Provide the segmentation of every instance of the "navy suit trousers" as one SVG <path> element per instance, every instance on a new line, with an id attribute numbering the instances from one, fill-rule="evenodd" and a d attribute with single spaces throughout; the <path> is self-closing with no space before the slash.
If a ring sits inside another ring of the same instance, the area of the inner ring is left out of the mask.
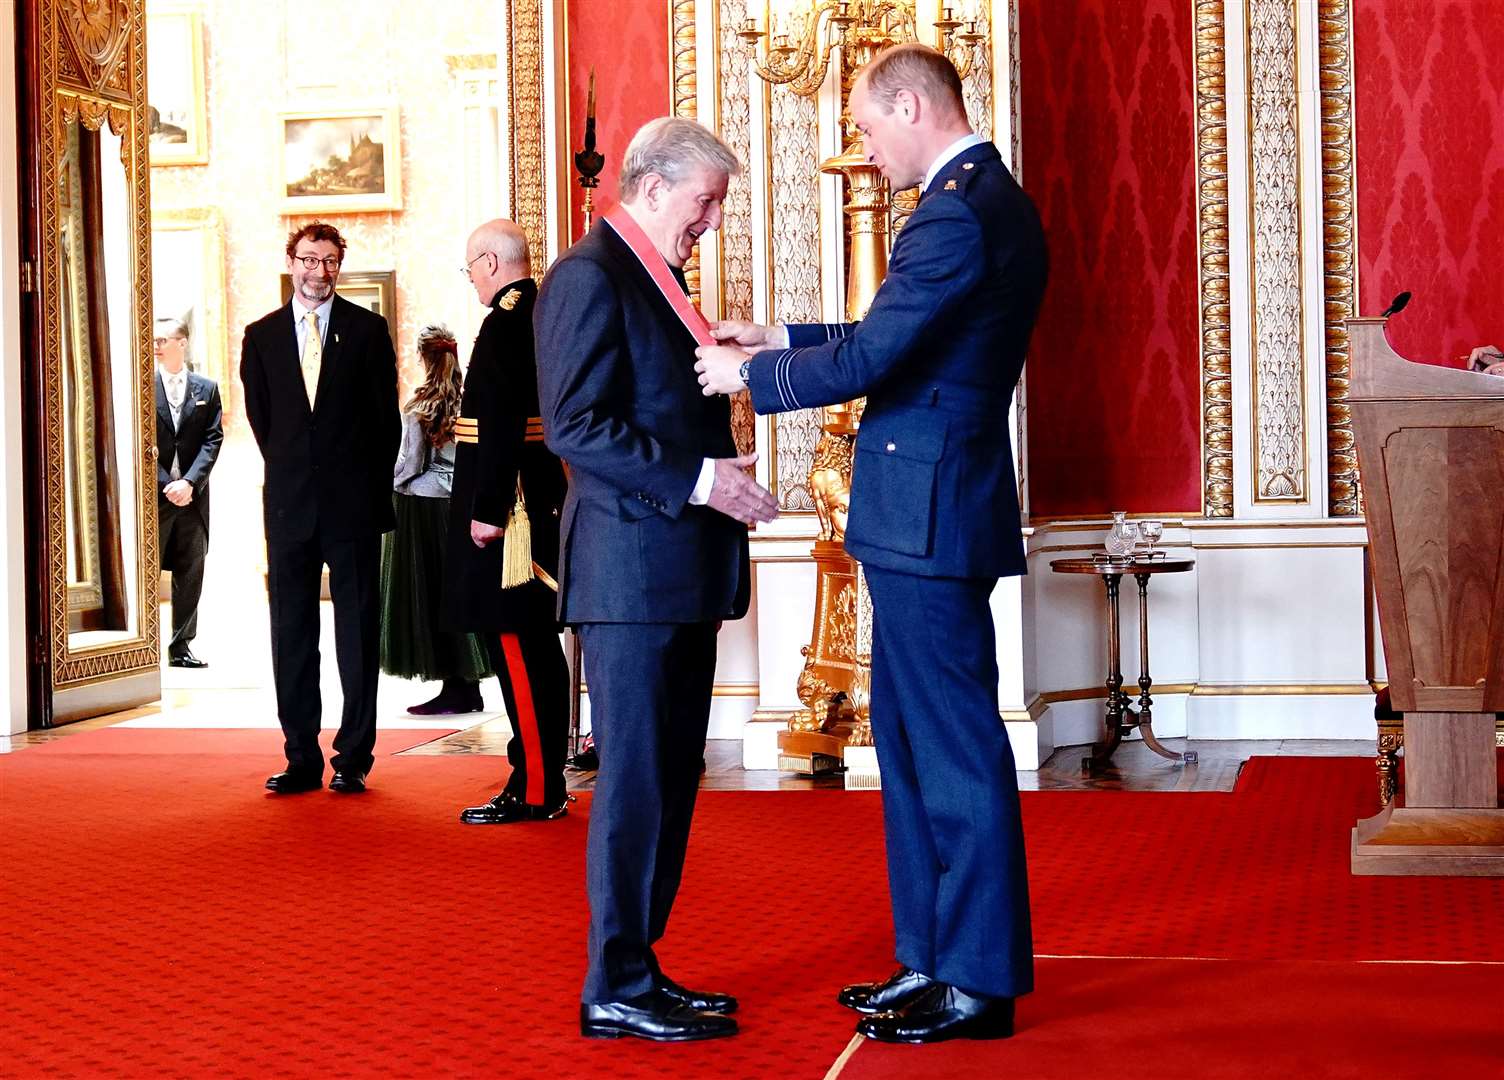
<path id="1" fill-rule="evenodd" d="M 1032 945 L 1023 834 L 1013 754 L 998 709 L 996 646 L 989 600 L 996 579 L 933 578 L 865 567 L 873 608 L 871 720 L 881 771 L 887 854 L 898 963 L 974 994 L 1011 997 L 1029 992 L 1033 985 Z"/>
<path id="2" fill-rule="evenodd" d="M 591 725 L 600 764 L 592 799 L 587 847 L 587 890 L 590 906 L 589 967 L 581 1001 L 595 1003 L 625 1000 L 650 991 L 660 970 L 652 946 L 663 936 L 680 881 L 701 772 L 715 671 L 716 627 L 712 622 L 681 624 L 583 624 L 578 628 L 591 707 Z"/>

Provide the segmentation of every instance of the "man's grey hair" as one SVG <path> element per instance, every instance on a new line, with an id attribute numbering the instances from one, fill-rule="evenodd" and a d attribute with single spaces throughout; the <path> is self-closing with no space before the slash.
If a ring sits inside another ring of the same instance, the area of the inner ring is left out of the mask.
<path id="1" fill-rule="evenodd" d="M 658 174 L 672 187 L 700 167 L 707 167 L 728 177 L 739 174 L 741 166 L 734 153 L 716 134 L 695 121 L 676 117 L 661 117 L 648 122 L 637 131 L 627 148 L 619 181 L 620 196 L 623 202 L 631 202 L 637 195 L 643 178 L 649 174 Z"/>

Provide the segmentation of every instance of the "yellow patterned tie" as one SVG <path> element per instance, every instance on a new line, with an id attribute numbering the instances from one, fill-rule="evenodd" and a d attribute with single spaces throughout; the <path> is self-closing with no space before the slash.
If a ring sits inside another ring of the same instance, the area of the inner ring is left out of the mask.
<path id="1" fill-rule="evenodd" d="M 322 347 L 317 311 L 308 311 L 305 316 L 307 327 L 301 361 L 301 368 L 310 409 L 314 406 L 322 360 Z"/>

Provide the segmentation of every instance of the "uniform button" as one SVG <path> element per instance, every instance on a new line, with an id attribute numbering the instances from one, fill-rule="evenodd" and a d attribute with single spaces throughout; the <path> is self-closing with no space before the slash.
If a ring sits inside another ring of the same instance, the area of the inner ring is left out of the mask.
<path id="1" fill-rule="evenodd" d="M 886 445 L 887 452 L 891 453 L 896 451 L 896 445 L 893 441 L 889 441 Z"/>

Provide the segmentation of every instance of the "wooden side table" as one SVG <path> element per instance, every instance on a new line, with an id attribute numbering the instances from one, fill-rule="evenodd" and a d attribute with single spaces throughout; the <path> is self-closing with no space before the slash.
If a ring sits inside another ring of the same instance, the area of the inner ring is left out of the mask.
<path id="1" fill-rule="evenodd" d="M 1177 753 L 1163 746 L 1152 731 L 1152 699 L 1150 691 L 1147 590 L 1149 580 L 1153 575 L 1187 572 L 1195 566 L 1194 560 L 1172 558 L 1109 562 L 1086 558 L 1064 558 L 1051 561 L 1051 570 L 1057 573 L 1098 575 L 1105 584 L 1109 605 L 1107 632 L 1109 670 L 1106 682 L 1108 693 L 1105 710 L 1103 741 L 1094 744 L 1091 755 L 1082 760 L 1083 773 L 1091 774 L 1106 765 L 1126 734 L 1137 727 L 1146 745 L 1157 754 L 1178 763 L 1195 764 L 1199 759 L 1196 751 Z M 1132 574 L 1138 584 L 1140 608 L 1139 645 L 1140 656 L 1139 697 L 1136 712 L 1130 695 L 1123 692 L 1120 650 L 1120 583 L 1124 574 Z"/>

